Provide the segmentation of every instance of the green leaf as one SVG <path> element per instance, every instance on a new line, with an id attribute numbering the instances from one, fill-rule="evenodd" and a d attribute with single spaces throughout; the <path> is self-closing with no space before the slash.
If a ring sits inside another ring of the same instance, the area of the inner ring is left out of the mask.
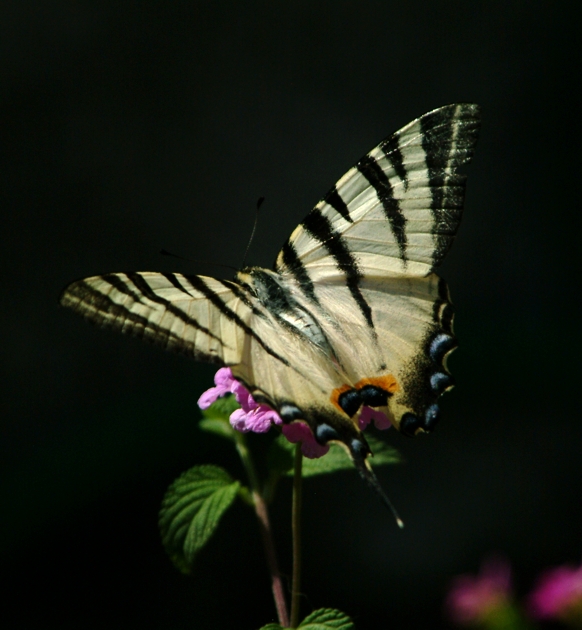
<path id="1" fill-rule="evenodd" d="M 280 624 L 276 623 L 271 623 L 267 625 L 260 628 L 259 630 L 285 630 Z"/>
<path id="2" fill-rule="evenodd" d="M 369 459 L 373 467 L 402 463 L 402 458 L 399 452 L 383 440 L 376 437 L 372 434 L 369 434 L 366 438 L 374 456 Z"/>
<path id="3" fill-rule="evenodd" d="M 346 614 L 334 609 L 328 608 L 322 608 L 313 612 L 301 622 L 298 627 L 307 630 L 355 630 L 355 626 L 352 620 Z"/>
<path id="4" fill-rule="evenodd" d="M 303 458 L 303 476 L 307 477 L 334 472 L 338 470 L 353 469 L 354 465 L 346 451 L 341 445 L 332 444 L 328 453 L 320 458 L 315 459 Z M 270 460 L 280 467 L 281 474 L 293 475 L 293 452 L 295 445 L 290 443 L 281 435 L 274 443 L 272 447 L 273 455 L 270 454 Z M 396 450 L 371 434 L 366 437 L 373 454 L 370 460 L 373 467 L 397 463 L 402 459 Z"/>
<path id="5" fill-rule="evenodd" d="M 159 523 L 163 545 L 174 564 L 185 573 L 189 573 L 196 555 L 213 534 L 223 514 L 232 503 L 237 495 L 240 485 L 239 481 L 234 481 L 224 469 L 210 465 L 192 467 L 172 483 L 165 494 L 159 516 Z"/>
<path id="6" fill-rule="evenodd" d="M 209 407 L 201 412 L 205 418 L 213 418 L 222 419 L 228 421 L 231 413 L 240 407 L 234 395 L 230 394 L 220 398 L 219 398 Z"/>
<path id="7" fill-rule="evenodd" d="M 234 441 L 235 439 L 234 430 L 228 421 L 221 418 L 204 418 L 199 421 L 199 428 L 206 432 L 213 433 L 227 439 Z"/>

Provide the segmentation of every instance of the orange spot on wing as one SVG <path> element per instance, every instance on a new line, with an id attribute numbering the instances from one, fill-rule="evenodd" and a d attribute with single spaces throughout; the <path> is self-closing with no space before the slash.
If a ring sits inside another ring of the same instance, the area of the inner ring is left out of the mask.
<path id="1" fill-rule="evenodd" d="M 378 377 L 371 377 L 362 379 L 356 383 L 355 388 L 360 389 L 367 385 L 377 386 L 390 394 L 393 394 L 399 390 L 400 386 L 394 376 L 390 375 L 385 375 Z"/>

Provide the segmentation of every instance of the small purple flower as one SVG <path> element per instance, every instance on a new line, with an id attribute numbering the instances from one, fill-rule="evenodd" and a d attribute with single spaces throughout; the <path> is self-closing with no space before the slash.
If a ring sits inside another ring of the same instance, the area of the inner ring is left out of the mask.
<path id="1" fill-rule="evenodd" d="M 230 369 L 225 367 L 218 370 L 214 377 L 215 387 L 210 388 L 201 395 L 198 401 L 198 406 L 202 409 L 206 409 L 219 398 L 233 391 L 232 388 L 235 382 Z"/>
<path id="2" fill-rule="evenodd" d="M 479 575 L 462 575 L 455 578 L 446 600 L 445 606 L 449 616 L 454 622 L 463 625 L 479 623 L 495 615 L 502 614 L 507 610 L 511 595 L 511 571 L 508 562 L 501 558 L 493 558 L 483 563 Z"/>
<path id="3" fill-rule="evenodd" d="M 578 620 L 579 625 L 582 620 L 582 566 L 578 567 L 564 565 L 551 569 L 542 574 L 528 599 L 528 611 L 534 619 L 557 619 L 565 621 Z"/>
<path id="4" fill-rule="evenodd" d="M 358 422 L 360 430 L 364 430 L 373 419 L 376 429 L 382 430 L 390 428 L 391 423 L 385 414 L 372 408 L 367 406 L 363 406 Z"/>
<path id="5" fill-rule="evenodd" d="M 234 395 L 240 407 L 231 414 L 230 423 L 233 428 L 241 432 L 266 433 L 273 424 L 282 425 L 282 432 L 289 441 L 293 443 L 301 442 L 301 448 L 303 455 L 309 458 L 317 458 L 326 454 L 329 450 L 329 446 L 319 444 L 316 440 L 310 427 L 303 421 L 295 421 L 289 424 L 284 424 L 278 413 L 266 405 L 257 403 L 245 387 L 234 378 L 230 368 L 225 367 L 218 370 L 214 378 L 215 386 L 204 392 L 198 400 L 198 404 L 201 409 L 206 409 L 219 398 L 230 393 Z M 369 407 L 363 407 L 359 420 L 359 425 L 361 430 L 365 429 L 372 420 L 378 429 L 386 429 L 392 426 L 386 415 Z"/>
<path id="6" fill-rule="evenodd" d="M 304 456 L 311 459 L 318 458 L 326 454 L 329 450 L 329 445 L 322 445 L 317 442 L 310 427 L 304 422 L 299 420 L 283 426 L 282 431 L 288 441 L 293 443 L 302 442 L 301 449 Z"/>

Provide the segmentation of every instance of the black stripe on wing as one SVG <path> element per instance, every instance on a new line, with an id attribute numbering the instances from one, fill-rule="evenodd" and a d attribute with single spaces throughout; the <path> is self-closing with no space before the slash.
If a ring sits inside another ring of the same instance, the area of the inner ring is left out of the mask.
<path id="1" fill-rule="evenodd" d="M 348 207 L 340 195 L 335 185 L 325 196 L 323 200 L 332 207 L 348 222 L 353 223 Z"/>
<path id="2" fill-rule="evenodd" d="M 404 164 L 404 160 L 399 141 L 400 135 L 398 132 L 381 142 L 379 146 L 382 151 L 394 170 L 396 174 L 403 183 L 404 191 L 408 190 L 408 173 Z"/>
<path id="3" fill-rule="evenodd" d="M 303 292 L 311 301 L 319 305 L 319 301 L 316 295 L 313 283 L 305 267 L 301 261 L 293 244 L 287 241 L 283 247 L 280 253 L 283 263 L 292 274 Z"/>
<path id="4" fill-rule="evenodd" d="M 71 308 L 91 321 L 106 328 L 113 328 L 140 338 L 144 337 L 165 346 L 196 356 L 203 356 L 209 360 L 217 360 L 217 357 L 198 352 L 192 348 L 186 347 L 183 340 L 170 330 L 153 323 L 146 317 L 133 312 L 127 307 L 117 303 L 109 296 L 92 287 L 83 279 L 68 286 L 60 300 L 62 305 Z"/>
<path id="5" fill-rule="evenodd" d="M 253 314 L 263 319 L 266 319 L 266 316 L 264 312 L 257 308 L 255 304 L 251 300 L 249 296 L 241 286 L 235 282 L 228 280 L 221 279 L 217 279 L 218 282 L 228 289 L 239 299 L 251 310 Z"/>
<path id="6" fill-rule="evenodd" d="M 386 217 L 389 221 L 392 232 L 399 248 L 401 260 L 406 263 L 407 258 L 406 254 L 407 240 L 405 229 L 406 223 L 406 219 L 400 208 L 398 201 L 393 195 L 393 190 L 390 182 L 380 166 L 372 156 L 367 155 L 360 160 L 356 166 L 358 170 L 367 180 L 375 190 L 379 200 L 382 204 Z"/>
<path id="7" fill-rule="evenodd" d="M 371 309 L 360 290 L 359 283 L 363 276 L 359 270 L 356 258 L 352 254 L 347 244 L 339 232 L 334 230 L 329 220 L 321 214 L 319 209 L 315 207 L 302 223 L 303 228 L 314 238 L 324 245 L 331 255 L 335 258 L 338 269 L 345 274 L 348 288 L 365 318 L 368 325 L 373 331 L 374 328 Z"/>
<path id="8" fill-rule="evenodd" d="M 122 279 L 119 274 L 110 274 L 105 274 L 99 277 L 109 284 L 119 292 L 132 298 L 136 302 L 142 304 L 141 295 L 132 290 Z"/>
<path id="9" fill-rule="evenodd" d="M 207 328 L 198 323 L 198 321 L 176 306 L 170 301 L 162 297 L 155 292 L 140 273 L 136 272 L 131 272 L 125 274 L 134 285 L 139 292 L 150 301 L 160 304 L 171 314 L 185 323 L 186 325 L 191 326 L 200 331 L 224 345 L 224 341 Z M 116 289 L 120 290 L 121 277 L 112 274 L 101 278 L 112 284 Z M 125 285 L 130 292 L 128 294 L 133 297 L 134 292 Z M 117 281 L 114 285 L 112 281 L 114 277 Z M 195 299 L 189 293 L 190 299 Z M 141 303 L 144 304 L 140 299 L 136 299 Z"/>
<path id="10" fill-rule="evenodd" d="M 235 324 L 244 332 L 251 337 L 256 340 L 259 344 L 267 353 L 287 366 L 291 365 L 286 359 L 277 353 L 250 327 L 241 319 L 239 315 L 230 308 L 204 281 L 201 276 L 185 276 L 195 289 L 204 295 L 227 319 Z"/>
<path id="11" fill-rule="evenodd" d="M 458 104 L 444 107 L 424 115 L 420 120 L 423 147 L 427 167 L 432 199 L 430 207 L 435 221 L 432 231 L 435 236 L 435 249 L 433 255 L 433 265 L 438 266 L 449 250 L 460 221 L 464 197 L 466 177 L 455 173 L 458 167 L 468 162 L 472 158 L 480 124 L 480 111 L 478 105 L 468 104 Z"/>
<path id="12" fill-rule="evenodd" d="M 163 275 L 173 286 L 181 291 L 190 297 L 193 297 L 179 280 L 174 273 L 170 273 L 162 272 L 161 275 Z"/>

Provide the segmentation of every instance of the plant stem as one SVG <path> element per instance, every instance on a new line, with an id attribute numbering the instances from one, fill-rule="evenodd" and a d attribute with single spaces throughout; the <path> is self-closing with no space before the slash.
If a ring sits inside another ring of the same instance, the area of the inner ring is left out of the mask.
<path id="1" fill-rule="evenodd" d="M 301 512 L 302 490 L 302 455 L 300 443 L 297 443 L 295 453 L 295 459 L 293 489 L 292 514 L 293 559 L 292 593 L 291 598 L 291 628 L 296 628 L 299 622 L 300 597 L 301 563 Z"/>
<path id="2" fill-rule="evenodd" d="M 268 565 L 271 577 L 272 590 L 280 626 L 289 627 L 289 618 L 281 577 L 279 570 L 274 541 L 266 503 L 261 493 L 255 468 L 243 434 L 235 430 L 236 447 L 248 476 L 256 515 L 258 520 Z"/>

